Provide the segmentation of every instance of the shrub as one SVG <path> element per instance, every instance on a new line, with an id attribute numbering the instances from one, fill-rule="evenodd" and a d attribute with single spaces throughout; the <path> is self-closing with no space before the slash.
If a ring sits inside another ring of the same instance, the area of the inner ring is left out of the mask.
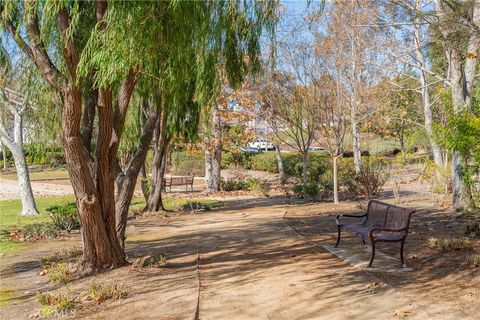
<path id="1" fill-rule="evenodd" d="M 51 223 L 33 223 L 24 226 L 20 229 L 14 231 L 10 233 L 9 238 L 21 241 L 34 241 L 42 239 L 52 239 L 58 237 L 59 233 L 57 227 Z"/>
<path id="2" fill-rule="evenodd" d="M 80 248 L 72 247 L 70 248 L 66 248 L 59 250 L 61 251 L 56 252 L 50 256 L 40 258 L 39 262 L 40 262 L 43 268 L 48 268 L 52 266 L 52 265 L 61 261 L 73 261 L 79 257 L 83 254 L 83 252 Z"/>
<path id="3" fill-rule="evenodd" d="M 58 293 L 46 292 L 42 293 L 37 291 L 36 296 L 37 300 L 43 307 L 41 311 L 42 316 L 48 317 L 53 316 L 57 313 L 59 313 L 74 309 L 76 307 L 77 303 L 76 299 L 71 299 L 67 297 L 64 293 Z M 54 309 L 50 308 L 54 306 Z"/>
<path id="4" fill-rule="evenodd" d="M 355 195 L 360 195 L 369 198 L 379 193 L 389 177 L 389 168 L 387 163 L 381 159 L 373 157 L 362 157 L 362 170 L 358 173 L 356 173 L 354 168 L 353 159 L 343 159 L 339 163 L 339 176 L 340 184 L 344 186 L 349 192 Z"/>
<path id="5" fill-rule="evenodd" d="M 310 153 L 307 158 L 307 179 L 310 181 L 318 181 L 320 176 L 326 172 L 329 166 L 327 158 L 323 156 L 318 154 L 314 154 Z M 286 174 L 302 179 L 303 175 L 303 160 L 300 154 L 288 154 L 283 157 L 284 163 L 284 169 Z"/>
<path id="6" fill-rule="evenodd" d="M 49 268 L 48 266 L 47 271 L 49 275 L 49 280 L 54 283 L 59 283 L 66 284 L 72 281 L 70 269 L 70 267 L 68 264 L 61 262 L 60 262 L 52 264 Z"/>
<path id="7" fill-rule="evenodd" d="M 233 191 L 244 190 L 248 190 L 248 186 L 246 182 L 246 181 L 239 180 L 235 179 L 221 179 L 220 183 L 220 187 L 222 191 Z"/>
<path id="8" fill-rule="evenodd" d="M 462 251 L 467 251 L 473 249 L 473 244 L 469 241 L 463 238 L 437 238 L 433 237 L 428 239 L 426 246 L 431 249 L 437 249 L 441 252 Z"/>
<path id="9" fill-rule="evenodd" d="M 317 183 L 315 182 L 307 182 L 309 183 L 302 184 L 298 184 L 293 186 L 293 190 L 294 194 L 302 198 L 309 198 L 317 196 L 319 192 L 319 188 Z"/>
<path id="10" fill-rule="evenodd" d="M 268 171 L 266 172 L 278 173 L 278 165 L 275 153 L 273 152 L 266 152 L 259 154 L 250 156 L 246 167 L 249 169 L 255 170 Z"/>
<path id="11" fill-rule="evenodd" d="M 185 159 L 187 160 L 180 161 L 175 164 L 170 168 L 170 172 L 175 174 L 184 175 L 203 176 L 205 171 L 205 161 L 202 159 Z"/>
<path id="12" fill-rule="evenodd" d="M 98 304 L 110 299 L 114 299 L 117 300 L 126 297 L 127 293 L 126 289 L 119 285 L 114 283 L 110 284 L 101 284 L 91 283 L 88 292 L 89 297 L 91 298 Z"/>
<path id="13" fill-rule="evenodd" d="M 480 223 L 476 222 L 468 224 L 467 223 L 464 227 L 464 236 L 472 238 L 480 238 Z"/>
<path id="14" fill-rule="evenodd" d="M 469 260 L 473 267 L 480 267 L 480 254 L 474 254 L 469 257 Z"/>
<path id="15" fill-rule="evenodd" d="M 197 201 L 187 201 L 187 202 L 182 205 L 181 204 L 180 211 L 186 212 L 201 211 L 207 211 L 211 210 L 211 208 L 208 204 Z"/>
<path id="16" fill-rule="evenodd" d="M 333 174 L 332 170 L 328 170 L 321 175 L 320 174 L 318 181 L 319 187 L 324 193 L 329 194 L 333 192 Z"/>
<path id="17" fill-rule="evenodd" d="M 236 168 L 240 166 L 246 168 L 248 168 L 250 159 L 252 156 L 252 154 L 240 151 L 238 152 L 222 152 L 222 154 L 221 165 L 222 169 L 232 168 L 232 167 Z"/>
<path id="18" fill-rule="evenodd" d="M 46 209 L 49 215 L 52 220 L 53 225 L 60 230 L 66 230 L 68 233 L 72 230 L 76 230 L 80 228 L 80 224 L 77 211 L 76 202 L 70 202 L 65 204 L 52 206 Z"/>
<path id="19" fill-rule="evenodd" d="M 256 193 L 264 196 L 268 196 L 269 194 L 269 183 L 266 181 L 260 179 L 252 178 L 247 178 L 246 181 L 247 186 L 248 190 L 252 191 Z"/>

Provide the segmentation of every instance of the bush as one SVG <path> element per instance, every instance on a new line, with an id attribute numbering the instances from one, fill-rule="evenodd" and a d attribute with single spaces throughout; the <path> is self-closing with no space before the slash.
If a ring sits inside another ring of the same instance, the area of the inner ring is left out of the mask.
<path id="1" fill-rule="evenodd" d="M 319 192 L 319 188 L 317 183 L 315 182 L 308 182 L 310 183 L 300 184 L 294 185 L 293 190 L 294 194 L 302 198 L 311 198 L 317 196 Z"/>
<path id="2" fill-rule="evenodd" d="M 223 191 L 233 191 L 244 190 L 248 190 L 248 186 L 246 182 L 246 181 L 239 180 L 233 179 L 221 179 L 220 184 L 220 189 Z"/>
<path id="3" fill-rule="evenodd" d="M 307 158 L 307 179 L 310 181 L 318 181 L 321 175 L 325 173 L 329 166 L 328 159 L 323 156 L 318 154 L 314 154 L 310 153 Z M 286 174 L 300 179 L 303 178 L 303 160 L 301 155 L 297 154 L 288 154 L 283 156 L 284 168 Z"/>
<path id="4" fill-rule="evenodd" d="M 247 186 L 248 190 L 252 191 L 256 193 L 264 196 L 268 196 L 269 194 L 269 183 L 266 181 L 260 179 L 252 178 L 247 178 L 246 181 Z"/>
<path id="5" fill-rule="evenodd" d="M 222 169 L 232 168 L 236 168 L 240 166 L 246 168 L 248 168 L 250 159 L 253 155 L 249 153 L 238 151 L 240 152 L 222 152 L 222 154 L 221 165 Z"/>
<path id="6" fill-rule="evenodd" d="M 59 233 L 58 228 L 51 223 L 33 223 L 24 226 L 20 229 L 14 231 L 10 233 L 9 238 L 21 241 L 34 241 L 42 239 L 52 239 L 58 237 Z"/>
<path id="7" fill-rule="evenodd" d="M 80 228 L 80 224 L 77 211 L 76 202 L 70 202 L 65 204 L 52 206 L 46 209 L 49 215 L 52 220 L 53 225 L 59 230 L 66 230 L 68 233 L 72 230 L 76 230 Z"/>
<path id="8" fill-rule="evenodd" d="M 187 202 L 183 204 L 180 208 L 180 211 L 185 212 L 203 211 L 207 211 L 211 210 L 211 208 L 208 204 L 197 201 L 187 201 Z"/>
<path id="9" fill-rule="evenodd" d="M 63 293 L 58 293 L 46 292 L 42 293 L 37 291 L 36 295 L 37 301 L 44 307 L 41 312 L 42 316 L 46 316 L 47 317 L 55 315 L 55 312 L 59 313 L 67 311 L 75 308 L 77 304 L 76 299 L 70 299 Z M 48 307 L 55 307 L 55 311 L 52 309 Z"/>
<path id="10" fill-rule="evenodd" d="M 472 238 L 480 238 L 480 223 L 476 222 L 468 224 L 467 223 L 464 227 L 464 236 Z"/>
<path id="11" fill-rule="evenodd" d="M 91 283 L 88 292 L 89 297 L 95 301 L 98 304 L 110 299 L 114 299 L 116 300 L 121 299 L 127 296 L 127 290 L 123 287 L 119 285 L 114 283 L 110 284 L 101 284 Z"/>
<path id="12" fill-rule="evenodd" d="M 203 176 L 205 172 L 205 161 L 204 157 L 195 154 L 191 154 L 183 151 L 179 152 L 172 153 L 171 161 L 172 165 L 169 169 L 169 172 L 180 175 L 184 175 Z"/>
<path id="13" fill-rule="evenodd" d="M 362 157 L 362 170 L 358 173 L 355 172 L 354 164 L 352 158 L 339 160 L 339 176 L 340 184 L 344 186 L 349 192 L 355 195 L 360 195 L 369 198 L 378 194 L 388 179 L 389 175 L 389 168 L 387 163 L 381 159 L 373 157 Z"/>
<path id="14" fill-rule="evenodd" d="M 469 260 L 473 267 L 480 267 L 480 254 L 474 254 L 469 257 Z"/>
<path id="15" fill-rule="evenodd" d="M 278 173 L 278 165 L 275 153 L 273 152 L 267 152 L 263 153 L 250 156 L 248 162 L 246 166 L 248 169 L 265 171 L 274 173 Z"/>
<path id="16" fill-rule="evenodd" d="M 437 249 L 442 252 L 461 251 L 468 251 L 473 249 L 473 243 L 463 238 L 437 238 L 433 237 L 428 239 L 426 246 L 431 249 Z"/>

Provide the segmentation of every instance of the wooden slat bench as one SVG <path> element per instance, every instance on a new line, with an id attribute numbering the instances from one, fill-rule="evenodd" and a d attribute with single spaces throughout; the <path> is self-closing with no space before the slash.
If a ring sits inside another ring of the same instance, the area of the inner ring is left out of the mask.
<path id="1" fill-rule="evenodd" d="M 335 219 L 338 229 L 338 235 L 335 247 L 337 247 L 340 241 L 342 230 L 359 236 L 365 245 L 367 237 L 370 239 L 372 247 L 372 255 L 368 267 L 372 267 L 373 262 L 375 255 L 375 242 L 401 242 L 400 253 L 401 265 L 405 266 L 403 254 L 404 245 L 408 232 L 411 215 L 416 211 L 414 210 L 393 205 L 374 200 L 369 201 L 367 212 L 362 215 L 355 215 L 343 214 L 337 215 Z M 341 218 L 348 218 L 363 219 L 358 223 L 343 223 Z"/>
<path id="2" fill-rule="evenodd" d="M 163 186 L 165 190 L 171 192 L 171 190 L 172 186 L 181 186 L 185 185 L 185 186 L 187 192 L 188 190 L 189 185 L 192 192 L 193 190 L 194 177 L 192 176 L 183 176 L 181 177 L 174 177 L 164 178 L 163 181 Z"/>

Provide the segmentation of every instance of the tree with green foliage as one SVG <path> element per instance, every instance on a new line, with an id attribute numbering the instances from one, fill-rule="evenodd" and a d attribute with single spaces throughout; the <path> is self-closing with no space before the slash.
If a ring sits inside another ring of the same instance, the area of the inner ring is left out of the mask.
<path id="1" fill-rule="evenodd" d="M 53 1 L 19 1 L 1 0 L 0 4 L 1 28 L 40 72 L 61 110 L 62 118 L 63 144 L 71 182 L 75 192 L 80 220 L 83 245 L 83 265 L 95 269 L 103 269 L 121 266 L 126 263 L 123 247 L 126 216 L 133 192 L 132 188 L 145 158 L 159 114 L 159 103 L 153 103 L 140 138 L 136 156 L 126 170 L 119 167 L 118 152 L 132 95 L 141 78 L 151 78 L 153 87 L 175 94 L 185 89 L 185 84 L 194 78 L 195 98 L 201 106 L 207 105 L 216 94 L 218 86 L 216 79 L 219 64 L 225 65 L 229 81 L 234 85 L 242 81 L 244 74 L 256 69 L 260 48 L 260 36 L 265 27 L 269 27 L 276 21 L 276 2 L 235 1 L 215 2 L 199 1 L 191 2 L 169 1 L 137 2 L 103 1 L 90 2 L 76 1 L 63 2 Z M 119 192 L 115 194 L 115 179 Z"/>

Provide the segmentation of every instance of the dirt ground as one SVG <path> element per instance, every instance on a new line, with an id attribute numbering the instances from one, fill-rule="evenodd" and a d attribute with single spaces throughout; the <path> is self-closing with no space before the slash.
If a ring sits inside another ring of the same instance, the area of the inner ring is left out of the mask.
<path id="1" fill-rule="evenodd" d="M 465 252 L 441 253 L 424 245 L 429 236 L 458 236 L 465 221 L 461 215 L 432 206 L 431 197 L 426 187 L 406 179 L 401 188 L 403 205 L 415 207 L 419 211 L 413 217 L 410 234 L 406 244 L 407 265 L 414 271 L 385 274 L 365 271 L 352 267 L 323 249 L 321 245 L 334 243 L 336 232 L 333 216 L 338 213 L 360 212 L 361 203 L 347 200 L 337 206 L 327 202 L 307 202 L 292 198 L 278 196 L 269 198 L 248 196 L 222 197 L 223 207 L 205 213 L 157 215 L 130 220 L 127 232 L 127 254 L 130 259 L 147 254 L 164 254 L 168 260 L 162 267 L 142 268 L 126 267 L 77 280 L 65 286 L 53 285 L 46 276 L 40 276 L 39 258 L 54 254 L 58 249 L 81 245 L 78 236 L 74 235 L 62 241 L 41 241 L 15 256 L 1 257 L 2 295 L 4 302 L 0 307 L 0 319 L 29 319 L 38 315 L 40 306 L 35 297 L 35 291 L 59 291 L 79 299 L 76 310 L 61 316 L 67 319 L 325 319 L 331 320 L 350 319 L 464 319 L 469 320 L 480 319 L 480 268 L 474 268 L 468 263 Z M 126 298 L 96 304 L 83 299 L 93 282 L 98 283 L 118 283 L 127 290 Z M 399 249 L 395 244 L 379 245 L 379 250 L 396 257 Z M 392 203 L 392 196 L 387 187 L 381 198 Z M 358 239 L 345 237 L 341 245 L 357 243 Z M 480 252 L 480 242 L 474 239 L 476 253 Z"/>

